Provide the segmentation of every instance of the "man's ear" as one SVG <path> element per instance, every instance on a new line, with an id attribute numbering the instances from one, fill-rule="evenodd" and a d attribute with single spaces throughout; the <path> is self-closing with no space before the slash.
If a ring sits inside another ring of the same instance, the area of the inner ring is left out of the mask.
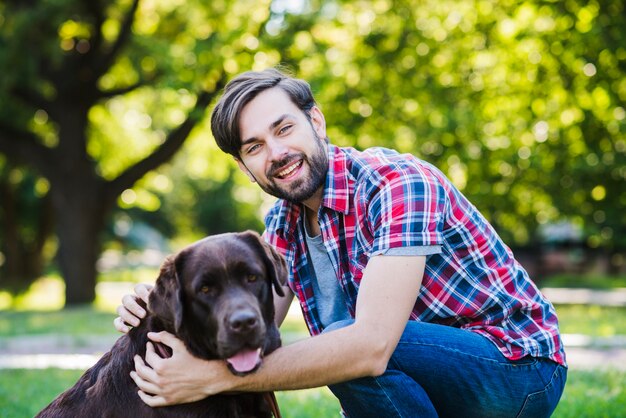
<path id="1" fill-rule="evenodd" d="M 325 118 L 320 108 L 316 106 L 314 106 L 310 109 L 309 114 L 310 120 L 314 130 L 318 136 L 323 139 L 326 138 L 326 125 Z"/>
<path id="2" fill-rule="evenodd" d="M 241 171 L 245 173 L 253 184 L 254 182 L 255 184 L 256 180 L 255 178 L 252 174 L 241 160 L 237 158 L 235 158 L 235 160 L 237 163 Z"/>

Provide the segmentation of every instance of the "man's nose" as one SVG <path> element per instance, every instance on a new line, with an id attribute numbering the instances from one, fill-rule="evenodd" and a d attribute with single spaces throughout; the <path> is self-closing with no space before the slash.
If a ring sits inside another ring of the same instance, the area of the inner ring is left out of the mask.
<path id="1" fill-rule="evenodd" d="M 272 161 L 278 161 L 285 157 L 289 153 L 288 146 L 282 141 L 273 139 L 269 141 L 268 140 L 267 145 L 269 149 L 269 156 Z"/>

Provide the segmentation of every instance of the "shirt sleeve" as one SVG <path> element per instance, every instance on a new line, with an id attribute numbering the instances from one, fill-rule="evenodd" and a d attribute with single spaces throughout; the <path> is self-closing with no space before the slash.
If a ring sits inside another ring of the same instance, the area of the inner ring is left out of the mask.
<path id="1" fill-rule="evenodd" d="M 281 255 L 286 256 L 287 254 L 288 243 L 278 235 L 277 231 L 278 227 L 278 209 L 274 206 L 268 212 L 265 218 L 265 229 L 262 234 L 262 237 L 265 241 L 267 243 L 276 249 Z"/>
<path id="2" fill-rule="evenodd" d="M 429 246 L 403 247 L 390 248 L 376 255 L 397 256 L 425 256 L 442 253 L 442 249 L 441 245 L 427 245 Z"/>
<path id="3" fill-rule="evenodd" d="M 368 200 L 367 216 L 369 227 L 373 237 L 373 242 L 369 257 L 387 253 L 391 249 L 406 247 L 425 247 L 438 246 L 440 251 L 443 240 L 442 234 L 446 201 L 445 189 L 437 177 L 428 169 L 419 164 L 406 164 L 401 166 L 395 165 L 376 171 L 370 175 L 366 183 Z"/>

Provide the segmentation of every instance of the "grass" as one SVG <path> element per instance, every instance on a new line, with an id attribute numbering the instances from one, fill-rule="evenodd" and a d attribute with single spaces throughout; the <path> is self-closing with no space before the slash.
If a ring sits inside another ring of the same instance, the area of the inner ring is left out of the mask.
<path id="1" fill-rule="evenodd" d="M 84 306 L 62 310 L 34 311 L 0 311 L 0 337 L 6 337 L 37 334 L 79 334 L 104 335 L 117 333 L 112 326 L 112 322 L 116 315 L 112 309 L 105 309 Z M 579 305 L 557 305 L 556 309 L 559 318 L 561 331 L 566 334 L 583 334 L 595 337 L 605 337 L 619 335 L 626 335 L 626 308 Z M 298 317 L 288 319 L 281 329 L 286 341 L 290 341 L 308 335 Z"/>
<path id="2" fill-rule="evenodd" d="M 57 369 L 35 370 L 17 369 L 15 370 L 0 370 L 0 415 L 4 418 L 26 418 L 34 416 L 64 390 L 73 385 L 83 372 L 78 370 L 65 370 Z M 339 404 L 327 388 L 298 391 L 276 393 L 283 416 L 291 418 L 308 418 L 339 417 Z"/>
<path id="3" fill-rule="evenodd" d="M 602 290 L 609 290 L 615 288 L 626 288 L 626 276 L 613 276 L 583 275 L 558 274 L 560 275 L 554 275 L 542 280 L 537 284 L 541 287 L 554 287 L 577 288 L 588 288 Z"/>
<path id="4" fill-rule="evenodd" d="M 49 278 L 35 284 L 29 293 L 16 300 L 6 301 L 6 296 L 0 298 L 0 324 L 0 338 L 34 335 L 58 334 L 85 337 L 96 335 L 119 335 L 113 328 L 114 309 L 119 303 L 122 294 L 132 290 L 132 282 L 125 286 L 123 280 L 116 280 L 118 287 L 99 287 L 98 300 L 94 305 L 61 310 L 63 287 L 59 278 Z M 626 373 L 608 368 L 592 372 L 588 371 L 571 370 L 562 400 L 553 416 L 557 418 L 602 417 L 623 417 L 626 403 Z M 81 374 L 82 370 L 44 369 L 0 370 L 0 416 L 4 418 L 32 417 L 58 394 L 73 384 Z M 599 337 L 626 335 L 626 308 L 573 305 L 557 305 L 562 333 L 581 334 Z M 308 390 L 277 393 L 284 417 L 311 418 L 339 417 L 339 404 L 326 387 Z M 285 343 L 306 337 L 307 333 L 300 317 L 295 315 L 288 318 L 281 330 Z M 549 286 L 559 286 L 554 284 L 567 279 L 556 278 Z M 33 304 L 44 309 L 32 310 Z M 595 279 L 596 284 L 603 281 Z M 619 278 L 619 287 L 623 286 Z"/>
<path id="5" fill-rule="evenodd" d="M 102 310 L 88 306 L 84 306 L 64 310 L 44 311 L 6 311 L 0 312 L 0 337 L 40 334 L 95 334 L 100 335 L 118 333 L 113 327 L 113 320 L 116 316 L 113 312 Z"/>
<path id="6" fill-rule="evenodd" d="M 618 335 L 626 336 L 626 308 L 622 307 L 606 307 L 594 305 L 556 305 L 556 309 L 559 320 L 560 330 L 562 334 L 582 334 L 594 337 L 610 337 Z"/>
<path id="7" fill-rule="evenodd" d="M 602 371 L 569 371 L 565 391 L 552 418 L 619 418 L 624 417 L 626 402 L 626 373 L 606 369 Z"/>
<path id="8" fill-rule="evenodd" d="M 591 372 L 581 371 L 570 371 L 565 391 L 560 403 L 552 418 L 617 418 L 625 416 L 623 406 L 626 405 L 626 374 L 608 370 Z M 82 372 L 75 370 L 45 369 L 47 370 L 0 370 L 0 415 L 5 418 L 23 418 L 32 417 L 57 395 L 76 381 Z M 292 418 L 327 418 L 339 416 L 339 405 L 327 388 L 276 393 L 284 417 Z"/>

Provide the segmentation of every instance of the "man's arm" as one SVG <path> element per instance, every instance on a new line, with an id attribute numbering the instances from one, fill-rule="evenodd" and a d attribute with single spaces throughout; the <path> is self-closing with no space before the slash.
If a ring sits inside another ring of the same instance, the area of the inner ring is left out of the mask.
<path id="1" fill-rule="evenodd" d="M 259 370 L 242 378 L 231 374 L 223 362 L 199 360 L 189 355 L 180 341 L 165 333 L 156 334 L 152 339 L 175 345 L 174 355 L 167 359 L 158 358 L 150 344 L 146 357 L 147 365 L 137 356 L 135 360 L 136 371 L 131 374 L 141 390 L 140 395 L 148 405 L 157 406 L 187 402 L 225 391 L 257 391 L 298 389 L 322 386 L 365 376 L 375 376 L 383 373 L 409 318 L 420 288 L 425 264 L 425 256 L 376 256 L 370 260 L 363 276 L 358 295 L 355 322 L 348 327 L 324 334 L 280 348 L 268 356 Z"/>

